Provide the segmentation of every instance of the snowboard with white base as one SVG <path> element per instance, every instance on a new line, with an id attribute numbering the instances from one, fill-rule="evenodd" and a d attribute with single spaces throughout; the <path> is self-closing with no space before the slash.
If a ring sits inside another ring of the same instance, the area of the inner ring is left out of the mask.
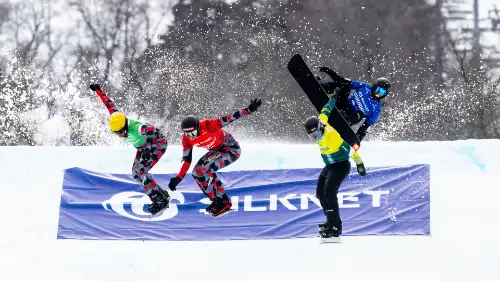
<path id="1" fill-rule="evenodd" d="M 332 237 L 326 238 L 320 237 L 320 244 L 335 243 L 342 243 L 342 240 L 340 236 L 338 237 Z"/>
<path id="2" fill-rule="evenodd" d="M 212 213 L 205 211 L 203 212 L 204 214 L 212 216 L 214 218 L 219 218 L 226 215 L 231 213 L 237 211 L 236 209 L 229 209 L 219 214 L 214 216 Z"/>
<path id="3" fill-rule="evenodd" d="M 229 209 L 227 210 L 222 213 L 218 215 L 214 216 L 211 213 L 210 216 L 211 214 L 213 218 L 219 218 L 226 215 L 231 213 L 237 210 L 233 209 Z"/>

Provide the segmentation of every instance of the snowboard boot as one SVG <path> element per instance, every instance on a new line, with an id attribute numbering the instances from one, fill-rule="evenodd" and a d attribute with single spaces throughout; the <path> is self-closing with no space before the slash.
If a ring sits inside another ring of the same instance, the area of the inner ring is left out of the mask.
<path id="1" fill-rule="evenodd" d="M 217 198 L 215 197 L 213 198 L 208 198 L 211 200 L 211 204 L 207 206 L 205 210 L 206 210 L 207 213 L 211 214 L 211 210 L 215 205 L 217 200 L 216 200 Z"/>
<path id="2" fill-rule="evenodd" d="M 326 225 L 327 225 L 328 222 L 324 222 L 326 223 L 322 223 L 318 224 L 318 228 L 320 232 L 321 231 L 324 230 Z"/>
<path id="3" fill-rule="evenodd" d="M 340 233 L 338 234 L 340 235 L 342 231 L 342 220 L 338 217 L 338 213 L 333 210 L 325 210 L 324 212 L 326 216 L 327 219 L 325 223 L 319 225 L 319 231 L 322 232 L 333 228 L 337 229 Z"/>
<path id="4" fill-rule="evenodd" d="M 160 187 L 155 188 L 157 189 L 153 189 L 149 195 L 150 199 L 151 199 L 152 203 L 148 205 L 148 210 L 151 214 L 153 216 L 157 216 L 162 214 L 164 210 L 168 208 L 169 207 L 170 199 L 169 193 L 165 190 L 164 190 Z"/>
<path id="5" fill-rule="evenodd" d="M 326 222 L 318 224 L 318 228 L 320 232 L 325 226 L 328 222 L 328 220 L 326 220 Z M 325 216 L 326 217 L 327 217 L 327 213 L 323 207 L 322 208 L 323 208 L 323 212 Z M 323 206 L 323 204 L 321 205 Z"/>
<path id="6" fill-rule="evenodd" d="M 342 234 L 342 230 L 341 227 L 337 227 L 330 221 L 328 221 L 320 227 L 319 233 L 322 238 L 338 237 Z"/>
<path id="7" fill-rule="evenodd" d="M 214 203 L 212 207 L 208 211 L 211 215 L 215 217 L 220 215 L 224 213 L 225 212 L 229 211 L 232 206 L 232 204 L 231 200 L 225 192 L 220 199 L 216 197 L 215 196 L 213 204 Z"/>

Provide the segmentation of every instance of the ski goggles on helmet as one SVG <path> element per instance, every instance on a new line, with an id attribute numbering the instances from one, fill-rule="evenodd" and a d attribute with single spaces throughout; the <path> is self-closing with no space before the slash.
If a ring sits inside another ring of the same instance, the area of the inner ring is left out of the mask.
<path id="1" fill-rule="evenodd" d="M 127 129 L 127 127 L 125 127 L 117 131 L 111 131 L 115 134 L 118 135 L 122 135 Z"/>
<path id="2" fill-rule="evenodd" d="M 387 90 L 379 86 L 377 86 L 377 88 L 375 90 L 374 95 L 378 98 L 379 98 L 383 97 L 387 95 Z"/>
<path id="3" fill-rule="evenodd" d="M 193 127 L 191 128 L 187 128 L 183 130 L 185 135 L 189 137 L 196 137 L 198 133 L 198 130 Z"/>

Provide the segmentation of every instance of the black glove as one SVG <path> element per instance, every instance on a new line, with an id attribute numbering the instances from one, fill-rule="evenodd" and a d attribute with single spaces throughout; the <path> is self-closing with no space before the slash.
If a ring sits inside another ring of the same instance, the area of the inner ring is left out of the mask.
<path id="1" fill-rule="evenodd" d="M 176 190 L 176 186 L 183 180 L 177 176 L 172 178 L 171 178 L 168 186 L 171 191 L 175 191 Z"/>
<path id="2" fill-rule="evenodd" d="M 358 174 L 361 176 L 366 176 L 366 171 L 365 167 L 363 163 L 359 164 L 356 165 L 356 166 Z"/>
<path id="3" fill-rule="evenodd" d="M 92 84 L 88 87 L 93 91 L 97 91 L 96 90 L 102 91 L 101 88 L 102 87 L 98 84 Z"/>
<path id="4" fill-rule="evenodd" d="M 258 98 L 254 98 L 256 99 L 251 100 L 251 102 L 247 109 L 250 112 L 248 113 L 252 113 L 256 111 L 257 111 L 258 107 L 260 107 L 262 105 L 262 101 Z"/>
<path id="5" fill-rule="evenodd" d="M 333 70 L 327 67 L 323 67 L 325 66 L 321 67 L 320 68 L 320 72 L 323 72 L 327 74 L 331 77 L 334 82 L 349 82 L 352 80 L 348 79 L 347 79 L 339 75 Z"/>
<path id="6" fill-rule="evenodd" d="M 146 148 L 142 151 L 141 155 L 141 159 L 144 161 L 149 161 L 151 157 L 151 150 L 150 148 Z"/>
<path id="7" fill-rule="evenodd" d="M 356 165 L 357 171 L 360 176 L 366 176 L 366 170 L 363 161 L 357 152 L 354 152 L 352 156 L 351 157 L 354 161 Z"/>

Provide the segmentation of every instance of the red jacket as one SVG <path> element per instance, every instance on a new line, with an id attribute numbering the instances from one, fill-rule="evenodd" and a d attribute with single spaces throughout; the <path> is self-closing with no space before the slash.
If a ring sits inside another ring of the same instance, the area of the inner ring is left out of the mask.
<path id="1" fill-rule="evenodd" d="M 199 136 L 194 139 L 190 139 L 188 136 L 184 135 L 182 139 L 183 150 L 191 149 L 195 146 L 205 148 L 209 150 L 215 150 L 219 148 L 224 142 L 225 137 L 225 133 L 222 129 L 222 125 L 221 120 L 218 119 L 214 120 L 201 120 L 199 130 Z"/>
<path id="2" fill-rule="evenodd" d="M 191 140 L 188 136 L 184 135 L 182 139 L 183 153 L 182 161 L 184 162 L 178 175 L 179 178 L 183 179 L 191 164 L 192 158 L 192 150 L 194 146 L 205 148 L 209 150 L 217 150 L 224 144 L 226 132 L 221 129 L 239 118 L 246 117 L 249 113 L 247 109 L 243 108 L 228 115 L 223 116 L 218 119 L 209 119 L 201 120 L 197 137 Z"/>

